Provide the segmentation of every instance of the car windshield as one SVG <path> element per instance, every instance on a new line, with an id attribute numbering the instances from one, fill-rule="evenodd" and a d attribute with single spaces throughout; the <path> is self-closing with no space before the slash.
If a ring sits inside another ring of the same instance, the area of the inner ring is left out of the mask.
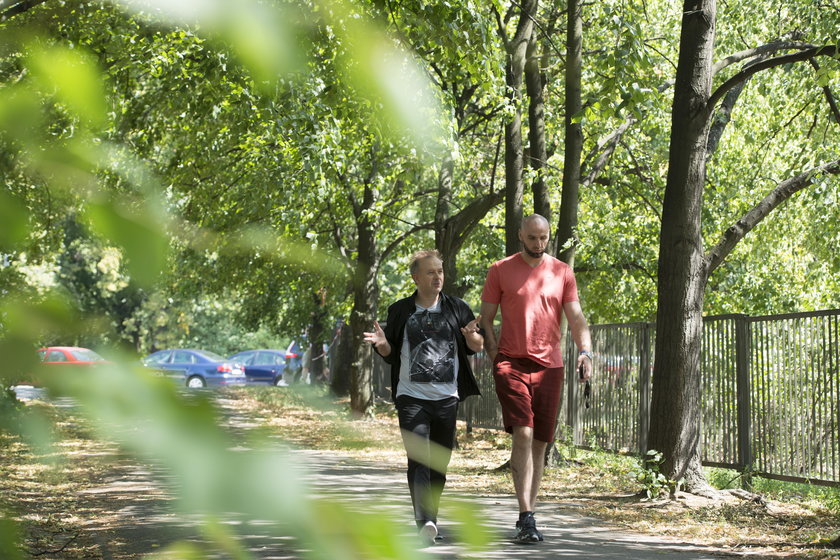
<path id="1" fill-rule="evenodd" d="M 77 361 L 105 361 L 105 359 L 94 351 L 86 349 L 75 349 L 70 352 Z"/>
<path id="2" fill-rule="evenodd" d="M 213 352 L 201 350 L 202 351 L 196 351 L 195 353 L 206 359 L 217 362 L 222 362 L 226 360 L 225 358 Z"/>

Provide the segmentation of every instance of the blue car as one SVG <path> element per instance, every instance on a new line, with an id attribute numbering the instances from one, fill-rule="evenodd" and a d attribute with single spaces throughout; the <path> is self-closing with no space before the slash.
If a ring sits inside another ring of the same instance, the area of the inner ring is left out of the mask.
<path id="1" fill-rule="evenodd" d="M 229 357 L 230 360 L 243 365 L 248 383 L 263 383 L 278 386 L 283 386 L 287 384 L 284 378 L 286 368 L 285 351 L 277 350 L 260 349 L 240 352 Z"/>
<path id="2" fill-rule="evenodd" d="M 246 384 L 246 377 L 241 364 L 228 360 L 221 356 L 209 351 L 193 349 L 170 349 L 156 352 L 144 358 L 142 362 L 147 367 L 161 372 L 190 388 L 201 388 L 209 386 L 221 386 L 242 385 Z"/>

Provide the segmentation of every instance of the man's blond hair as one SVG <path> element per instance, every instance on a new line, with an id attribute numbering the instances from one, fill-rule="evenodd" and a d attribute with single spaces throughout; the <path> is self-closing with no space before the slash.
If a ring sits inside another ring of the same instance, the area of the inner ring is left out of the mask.
<path id="1" fill-rule="evenodd" d="M 419 266 L 419 262 L 427 258 L 435 258 L 442 262 L 442 258 L 440 252 L 435 249 L 428 249 L 424 250 L 415 251 L 411 256 L 410 261 L 410 272 L 412 275 L 417 273 Z"/>

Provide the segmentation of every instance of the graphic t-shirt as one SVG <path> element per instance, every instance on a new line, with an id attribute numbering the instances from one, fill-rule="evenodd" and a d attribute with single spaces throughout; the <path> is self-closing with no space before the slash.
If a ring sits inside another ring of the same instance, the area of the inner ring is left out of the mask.
<path id="1" fill-rule="evenodd" d="M 410 316 L 406 323 L 401 352 L 400 380 L 397 389 L 397 396 L 406 395 L 425 400 L 439 400 L 458 395 L 457 388 L 458 359 L 455 332 L 440 310 L 440 298 L 432 308 L 424 308 L 418 305 L 414 314 Z"/>
<path id="2" fill-rule="evenodd" d="M 559 346 L 561 322 L 564 304 L 579 299 L 573 270 L 566 264 L 546 254 L 536 267 L 531 267 L 522 257 L 520 252 L 490 265 L 481 298 L 485 302 L 499 305 L 501 312 L 501 329 L 498 351 L 510 357 L 529 358 L 548 367 L 561 367 L 563 363 Z"/>

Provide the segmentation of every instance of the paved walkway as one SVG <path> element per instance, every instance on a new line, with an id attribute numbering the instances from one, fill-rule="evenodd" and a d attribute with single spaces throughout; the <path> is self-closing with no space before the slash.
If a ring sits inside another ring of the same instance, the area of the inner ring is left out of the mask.
<path id="1" fill-rule="evenodd" d="M 546 541 L 535 545 L 518 545 L 511 541 L 517 508 L 513 496 L 485 496 L 463 495 L 458 498 L 469 501 L 479 510 L 481 519 L 494 535 L 487 549 L 477 556 L 485 560 L 526 558 L 535 560 L 542 559 L 575 558 L 659 560 L 705 560 L 731 556 L 726 552 L 677 542 L 620 532 L 580 513 L 575 504 L 540 504 L 537 515 L 540 528 Z M 383 515 L 406 518 L 406 538 L 413 538 L 414 531 L 405 473 L 373 465 L 346 462 L 323 452 L 303 451 L 313 466 L 313 485 L 318 491 L 339 497 L 350 502 L 369 502 L 382 510 Z M 430 557 L 450 560 L 470 557 L 457 541 L 458 523 L 447 519 L 447 509 L 445 503 L 441 509 L 440 528 L 446 539 L 424 550 Z"/>
<path id="2" fill-rule="evenodd" d="M 584 515 L 577 504 L 540 504 L 536 516 L 546 541 L 535 545 L 517 545 L 511 541 L 516 514 L 516 503 L 512 496 L 461 494 L 455 497 L 445 492 L 444 499 L 469 501 L 492 536 L 488 547 L 479 553 L 470 553 L 458 538 L 459 526 L 445 500 L 441 508 L 440 527 L 446 538 L 438 544 L 421 550 L 419 556 L 432 560 L 481 559 L 562 559 L 709 560 L 733 555 L 724 551 L 622 532 Z M 81 492 L 83 531 L 107 559 L 140 559 L 178 540 L 200 541 L 196 520 L 172 513 L 170 496 L 165 489 L 165 476 L 131 460 L 124 460 L 115 465 L 102 482 Z M 304 471 L 315 495 L 328 495 L 366 511 L 377 511 L 393 520 L 402 520 L 406 540 L 417 541 L 404 470 L 346 460 L 330 452 L 296 451 L 311 466 Z M 248 550 L 257 560 L 297 560 L 305 557 L 299 542 L 291 536 L 277 534 L 276 525 L 266 522 L 240 522 L 230 520 Z M 260 424 L 221 401 L 225 422 L 235 430 L 246 431 Z M 41 557 L 50 560 L 64 558 L 58 554 Z M 216 558 L 229 558 L 220 554 Z"/>
<path id="3" fill-rule="evenodd" d="M 565 559 L 708 560 L 734 556 L 726 552 L 673 541 L 626 533 L 580 514 L 575 504 L 540 504 L 537 518 L 546 541 L 535 545 L 517 545 L 511 541 L 516 505 L 512 496 L 492 496 L 460 495 L 457 499 L 470 502 L 492 535 L 487 548 L 478 553 L 470 553 L 464 544 L 459 542 L 457 520 L 450 520 L 447 504 L 442 505 L 440 528 L 446 539 L 433 546 L 418 549 L 418 558 L 429 560 Z M 86 497 L 98 506 L 87 511 L 84 531 L 92 537 L 105 559 L 141 559 L 178 540 L 201 542 L 197 521 L 171 512 L 170 499 L 160 485 L 161 475 L 137 465 L 126 465 L 116 470 L 102 485 L 83 490 Z M 309 481 L 315 495 L 336 497 L 353 509 L 378 512 L 396 520 L 405 520 L 401 525 L 406 541 L 417 542 L 404 473 L 376 465 L 347 461 L 326 452 L 299 451 L 311 466 Z M 279 534 L 275 525 L 267 522 L 240 522 L 228 520 L 254 559 L 261 560 L 299 560 L 306 557 L 301 543 L 291 536 Z M 220 553 L 209 556 L 215 560 L 228 560 L 229 556 Z M 59 560 L 64 557 L 48 555 L 42 558 Z"/>

